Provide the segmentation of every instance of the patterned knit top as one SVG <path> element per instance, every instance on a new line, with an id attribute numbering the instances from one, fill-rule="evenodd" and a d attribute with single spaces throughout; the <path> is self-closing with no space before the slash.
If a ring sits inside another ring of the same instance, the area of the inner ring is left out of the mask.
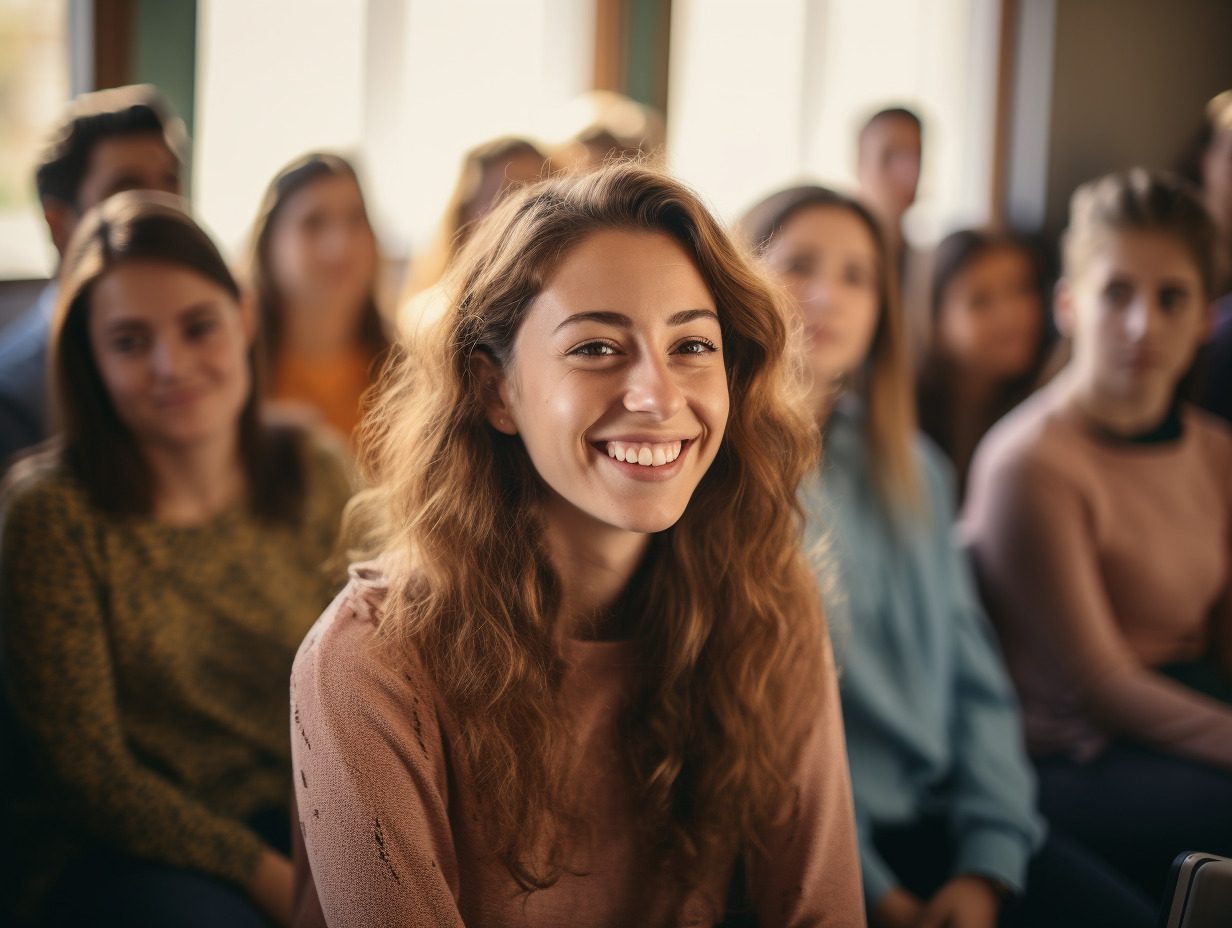
<path id="1" fill-rule="evenodd" d="M 46 890 L 69 859 L 89 848 L 106 849 L 247 884 L 264 845 L 244 821 L 259 811 L 287 808 L 290 796 L 289 675 L 298 644 L 338 587 L 321 566 L 332 550 L 350 484 L 338 455 L 304 439 L 305 503 L 298 527 L 257 518 L 243 500 L 207 523 L 188 527 L 162 524 L 151 516 L 114 516 L 98 510 L 65 464 L 45 469 L 19 482 L 9 499 L 0 536 L 0 607 L 4 672 L 29 769 L 28 795 L 18 796 L 18 839 L 29 885 Z"/>

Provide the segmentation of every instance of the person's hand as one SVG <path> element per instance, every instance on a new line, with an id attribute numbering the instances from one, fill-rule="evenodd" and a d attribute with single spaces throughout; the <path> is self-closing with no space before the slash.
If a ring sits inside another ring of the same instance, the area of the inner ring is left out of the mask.
<path id="1" fill-rule="evenodd" d="M 873 928 L 914 928 L 923 913 L 924 907 L 922 900 L 901 886 L 897 886 L 884 895 L 872 909 L 870 913 L 870 923 Z"/>
<path id="2" fill-rule="evenodd" d="M 249 895 L 264 915 L 280 926 L 290 926 L 292 918 L 293 896 L 293 868 L 290 860 L 281 854 L 267 848 L 261 856 L 255 875 L 249 887 Z"/>
<path id="3" fill-rule="evenodd" d="M 1001 907 L 1002 897 L 990 881 L 980 876 L 966 874 L 955 877 L 941 887 L 938 891 L 925 905 L 921 916 L 914 928 L 995 928 Z"/>

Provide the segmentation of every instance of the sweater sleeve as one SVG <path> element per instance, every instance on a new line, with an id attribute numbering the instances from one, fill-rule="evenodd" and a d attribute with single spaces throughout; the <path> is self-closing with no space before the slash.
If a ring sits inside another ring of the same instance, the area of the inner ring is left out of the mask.
<path id="1" fill-rule="evenodd" d="M 950 721 L 955 780 L 949 816 L 958 845 L 954 873 L 974 873 L 993 876 L 1020 892 L 1024 889 L 1028 860 L 1043 840 L 1045 825 L 1035 810 L 1035 780 L 1026 753 L 1019 709 L 995 639 L 979 604 L 966 553 L 960 546 L 952 519 L 954 510 L 950 479 L 934 467 L 937 549 L 948 574 L 945 585 L 951 596 L 954 633 L 953 717 Z"/>
<path id="2" fill-rule="evenodd" d="M 1045 825 L 1035 810 L 1035 781 L 1025 751 L 1022 726 L 1012 688 L 983 615 L 977 609 L 969 575 L 958 551 L 954 589 L 960 593 L 956 619 L 955 694 L 952 727 L 956 782 L 950 817 L 958 844 L 955 873 L 980 873 L 998 878 L 1019 892 L 1024 889 L 1028 860 L 1043 840 Z"/>
<path id="3" fill-rule="evenodd" d="M 1168 679 L 1143 664 L 1131 650 L 1119 627 L 1101 578 L 1093 525 L 1081 492 L 1074 482 L 1039 460 L 1020 459 L 1000 462 L 1000 468 L 987 473 L 967 523 L 977 572 L 995 621 L 1005 634 L 1017 672 L 1031 675 L 1031 688 L 1047 692 L 1054 704 L 1071 706 L 1111 732 L 1168 752 L 1232 770 L 1232 710 Z"/>
<path id="4" fill-rule="evenodd" d="M 296 926 L 373 927 L 415 925 L 424 928 L 459 928 L 459 878 L 448 811 L 447 773 L 432 689 L 423 674 L 399 673 L 371 653 L 373 624 L 366 605 L 351 586 L 329 609 L 303 643 L 292 676 L 292 732 L 294 776 L 303 852 L 296 855 Z"/>
<path id="5" fill-rule="evenodd" d="M 768 832 L 763 853 L 756 856 L 749 863 L 750 890 L 761 928 L 849 928 L 866 924 L 849 771 L 845 748 L 836 672 L 828 645 L 823 672 L 825 683 L 823 699 L 815 721 L 802 746 L 792 778 L 794 797 L 791 816 Z"/>
<path id="6" fill-rule="evenodd" d="M 123 728 L 106 624 L 105 587 L 91 548 L 96 525 L 72 503 L 69 491 L 51 481 L 32 485 L 14 499 L 5 517 L 0 550 L 0 612 L 4 617 L 4 665 L 13 685 L 15 709 L 59 814 L 100 842 L 135 857 L 202 872 L 245 886 L 251 879 L 264 846 L 256 834 L 239 821 L 217 815 L 131 753 Z"/>

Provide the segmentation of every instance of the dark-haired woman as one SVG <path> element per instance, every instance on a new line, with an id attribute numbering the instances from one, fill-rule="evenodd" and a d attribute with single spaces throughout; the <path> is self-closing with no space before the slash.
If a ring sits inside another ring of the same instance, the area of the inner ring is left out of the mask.
<path id="1" fill-rule="evenodd" d="M 1153 925 L 1152 908 L 1080 848 L 1053 836 L 1044 844 L 1044 824 L 1034 809 L 1034 784 L 1010 683 L 984 618 L 962 553 L 953 542 L 953 476 L 938 451 L 916 432 L 906 340 L 892 284 L 891 256 L 874 216 L 857 202 L 825 188 L 806 186 L 782 190 L 754 207 L 741 223 L 747 239 L 798 302 L 812 387 L 808 403 L 824 434 L 825 463 L 805 485 L 811 541 L 825 542 L 833 570 L 822 577 L 842 673 L 842 706 L 848 743 L 866 901 L 873 928 L 992 928 L 997 924 L 1121 928 Z"/>
<path id="2" fill-rule="evenodd" d="M 964 519 L 990 615 L 998 628 L 1024 710 L 1028 743 L 1040 772 L 1042 810 L 1154 893 L 1161 889 L 1173 857 L 1185 849 L 1232 855 L 1232 436 L 1225 424 L 1183 402 L 1180 388 L 1210 327 L 1216 230 L 1196 191 L 1173 176 L 1138 169 L 1085 183 L 1072 197 L 1056 304 L 1058 325 L 1073 343 L 1072 359 L 1059 376 L 990 431 L 975 456 Z"/>
<path id="3" fill-rule="evenodd" d="M 276 175 L 266 192 L 252 233 L 251 281 L 256 297 L 270 380 L 270 397 L 276 402 L 307 407 L 342 436 L 349 437 L 359 420 L 361 397 L 371 384 L 380 358 L 388 346 L 375 296 L 380 255 L 354 166 L 336 154 L 312 153 L 292 162 Z"/>
<path id="4" fill-rule="evenodd" d="M 989 427 L 1030 393 L 1038 377 L 1046 343 L 1045 310 L 1037 261 L 1025 244 L 1011 235 L 967 229 L 950 235 L 940 243 L 933 256 L 929 332 L 917 382 L 920 427 L 949 458 L 957 473 L 960 500 L 974 449 Z"/>
<path id="5" fill-rule="evenodd" d="M 352 584 L 307 637 L 292 676 L 296 785 L 305 849 L 296 866 L 307 887 L 298 924 L 397 926 L 715 925 L 734 885 L 763 927 L 863 925 L 852 810 L 834 675 L 813 580 L 801 551 L 796 485 L 815 459 L 813 435 L 796 402 L 785 307 L 694 194 L 662 173 L 625 163 L 582 177 L 557 178 L 511 194 L 477 229 L 443 283 L 447 309 L 389 368 L 359 443 L 373 491 L 358 498 L 356 513 L 378 560 L 354 571 Z"/>
<path id="6" fill-rule="evenodd" d="M 55 395 L 64 432 L 62 449 L 22 462 L 7 478 L 0 556 L 0 588 L 4 665 L 23 746 L 27 790 L 17 803 L 25 883 L 39 924 L 253 926 L 290 921 L 289 774 L 286 683 L 295 649 L 335 587 L 319 568 L 330 552 L 349 487 L 339 459 L 304 433 L 266 428 L 256 413 L 254 320 L 218 251 L 172 196 L 130 192 L 110 199 L 84 218 L 67 253 L 51 338 Z"/>

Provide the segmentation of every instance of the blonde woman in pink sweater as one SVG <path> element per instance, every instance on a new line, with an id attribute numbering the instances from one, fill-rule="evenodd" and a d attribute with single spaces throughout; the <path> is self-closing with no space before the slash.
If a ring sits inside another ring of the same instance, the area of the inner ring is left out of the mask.
<path id="1" fill-rule="evenodd" d="M 1027 738 L 1040 775 L 1041 809 L 1057 826 L 1095 849 L 1146 888 L 1158 892 L 1173 856 L 1188 848 L 1232 855 L 1232 435 L 1222 423 L 1182 401 L 1186 377 L 1211 326 L 1214 227 L 1195 193 L 1174 177 L 1139 170 L 1095 180 L 1076 191 L 1064 244 L 1064 276 L 1057 290 L 1057 325 L 1073 340 L 1073 359 L 1056 380 L 992 429 L 976 454 L 964 517 L 977 571 L 1023 704 Z"/>

